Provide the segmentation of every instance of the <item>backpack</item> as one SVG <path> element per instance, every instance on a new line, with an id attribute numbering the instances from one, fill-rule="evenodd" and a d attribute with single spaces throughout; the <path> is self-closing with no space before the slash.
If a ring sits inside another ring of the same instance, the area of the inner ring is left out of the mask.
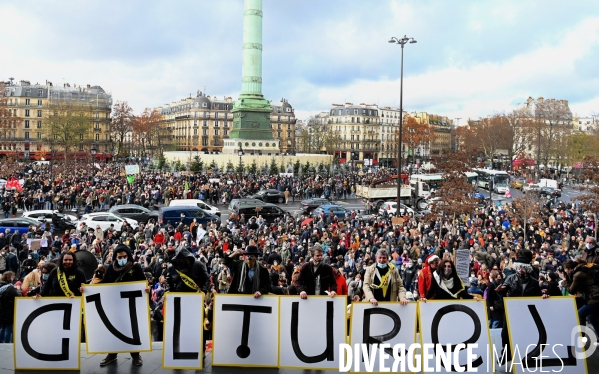
<path id="1" fill-rule="evenodd" d="M 1 255 L 0 256 L 0 271 L 5 272 L 7 268 L 7 258 L 5 256 Z"/>

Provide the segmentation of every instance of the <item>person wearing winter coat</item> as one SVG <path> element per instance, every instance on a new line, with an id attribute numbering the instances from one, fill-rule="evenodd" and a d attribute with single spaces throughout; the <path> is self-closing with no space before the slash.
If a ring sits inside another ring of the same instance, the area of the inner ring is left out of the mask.
<path id="1" fill-rule="evenodd" d="M 14 316 L 15 298 L 21 296 L 21 291 L 20 286 L 16 286 L 11 283 L 15 280 L 15 274 L 11 271 L 5 271 L 0 278 L 0 343 L 13 343 L 13 328 Z"/>

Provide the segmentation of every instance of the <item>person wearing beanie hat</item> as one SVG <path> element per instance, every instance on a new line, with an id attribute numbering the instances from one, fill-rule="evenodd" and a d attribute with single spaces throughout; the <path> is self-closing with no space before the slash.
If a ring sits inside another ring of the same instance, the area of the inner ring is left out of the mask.
<path id="1" fill-rule="evenodd" d="M 104 277 L 98 283 L 104 284 L 109 283 L 131 282 L 142 281 L 146 281 L 145 275 L 139 263 L 134 262 L 130 247 L 120 243 L 113 251 L 113 261 L 106 267 Z M 106 366 L 116 361 L 117 359 L 117 353 L 110 353 L 100 362 L 100 366 Z M 132 361 L 134 365 L 139 366 L 143 365 L 143 360 L 138 352 L 131 352 Z M 149 292 L 148 288 L 145 292 Z"/>
<path id="2" fill-rule="evenodd" d="M 495 291 L 503 296 L 512 297 L 540 297 L 547 298 L 548 295 L 542 293 L 538 280 L 538 275 L 531 264 L 533 259 L 533 254 L 530 250 L 524 249 L 518 252 L 516 260 L 512 267 L 515 272 L 504 279 L 503 283 L 498 286 Z M 506 357 L 512 358 L 506 319 L 504 314 L 504 318 L 501 336 L 502 338 L 502 344 L 507 350 Z M 504 353 L 502 352 L 502 358 Z M 503 365 L 502 361 L 500 364 Z"/>

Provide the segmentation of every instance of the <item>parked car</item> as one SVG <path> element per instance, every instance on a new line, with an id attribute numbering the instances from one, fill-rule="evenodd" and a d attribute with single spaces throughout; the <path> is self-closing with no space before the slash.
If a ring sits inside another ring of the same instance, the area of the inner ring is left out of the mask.
<path id="1" fill-rule="evenodd" d="M 138 222 L 132 219 L 128 218 L 121 217 L 109 212 L 99 212 L 95 213 L 84 214 L 79 221 L 77 228 L 80 229 L 83 227 L 83 223 L 85 223 L 87 227 L 93 228 L 95 229 L 98 225 L 104 231 L 110 228 L 113 224 L 116 231 L 121 231 L 123 223 L 126 222 L 133 228 L 136 229 L 138 226 Z"/>
<path id="2" fill-rule="evenodd" d="M 125 204 L 121 205 L 117 205 L 110 208 L 109 212 L 121 217 L 128 218 L 135 220 L 139 222 L 145 223 L 152 219 L 156 222 L 158 218 L 158 212 L 149 209 L 139 205 L 133 204 Z"/>
<path id="3" fill-rule="evenodd" d="M 169 202 L 169 206 L 196 206 L 203 210 L 212 215 L 221 216 L 221 212 L 217 207 L 210 205 L 203 201 L 198 199 L 176 199 Z"/>
<path id="4" fill-rule="evenodd" d="M 238 215 L 243 214 L 247 222 L 251 217 L 257 217 L 262 216 L 266 223 L 272 223 L 278 218 L 283 218 L 285 214 L 285 211 L 279 207 L 273 204 L 267 203 L 258 204 L 238 205 L 234 208 L 233 212 Z"/>
<path id="5" fill-rule="evenodd" d="M 265 202 L 276 203 L 283 203 L 285 200 L 284 192 L 273 189 L 268 189 L 266 190 L 262 190 L 255 194 L 250 196 L 250 198 L 261 200 Z"/>
<path id="6" fill-rule="evenodd" d="M 327 199 L 323 198 L 312 198 L 301 201 L 300 206 L 301 210 L 307 213 L 309 213 L 313 210 L 323 205 L 327 205 L 332 203 Z"/>
<path id="7" fill-rule="evenodd" d="M 220 222 L 220 217 L 212 215 L 196 206 L 170 206 L 160 208 L 158 212 L 159 217 L 158 220 L 160 226 L 164 227 L 169 223 L 175 226 L 182 222 L 186 225 L 190 225 L 194 219 L 205 227 L 209 222 L 216 221 Z"/>
<path id="8" fill-rule="evenodd" d="M 312 213 L 314 217 L 323 216 L 328 216 L 330 212 L 332 212 L 339 218 L 345 218 L 346 214 L 350 214 L 351 212 L 345 208 L 339 205 L 336 205 L 331 204 L 327 205 L 323 205 L 319 207 L 314 209 Z"/>
<path id="9" fill-rule="evenodd" d="M 386 209 L 388 215 L 396 215 L 397 211 L 397 202 L 384 202 L 379 210 L 379 214 L 381 214 L 381 216 Z M 400 203 L 400 215 L 405 215 L 406 213 L 414 215 L 415 211 L 411 208 L 402 203 Z"/>
<path id="10" fill-rule="evenodd" d="M 228 207 L 229 211 L 233 211 L 234 210 L 236 206 L 253 205 L 263 205 L 268 204 L 264 202 L 264 201 L 252 198 L 240 198 L 236 199 L 232 199 Z"/>
<path id="11" fill-rule="evenodd" d="M 77 224 L 78 220 L 77 216 L 67 214 L 63 214 L 56 210 L 31 210 L 33 211 L 24 212 L 22 216 L 25 217 L 35 219 L 41 222 L 45 222 L 52 223 L 52 218 L 53 214 L 57 214 L 58 216 L 62 216 L 66 219 L 74 224 Z"/>
<path id="12" fill-rule="evenodd" d="M 4 233 L 8 228 L 12 234 L 16 229 L 20 234 L 24 234 L 28 232 L 30 226 L 39 227 L 42 223 L 36 219 L 24 217 L 20 217 L 18 218 L 4 218 L 0 219 L 0 232 Z"/>

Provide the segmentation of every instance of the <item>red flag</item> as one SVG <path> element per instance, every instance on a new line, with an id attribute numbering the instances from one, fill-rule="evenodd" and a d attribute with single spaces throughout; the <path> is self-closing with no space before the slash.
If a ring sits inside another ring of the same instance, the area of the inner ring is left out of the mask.
<path id="1" fill-rule="evenodd" d="M 19 192 L 23 191 L 18 180 L 14 178 L 12 178 L 7 181 L 6 186 L 7 189 L 15 189 Z"/>

